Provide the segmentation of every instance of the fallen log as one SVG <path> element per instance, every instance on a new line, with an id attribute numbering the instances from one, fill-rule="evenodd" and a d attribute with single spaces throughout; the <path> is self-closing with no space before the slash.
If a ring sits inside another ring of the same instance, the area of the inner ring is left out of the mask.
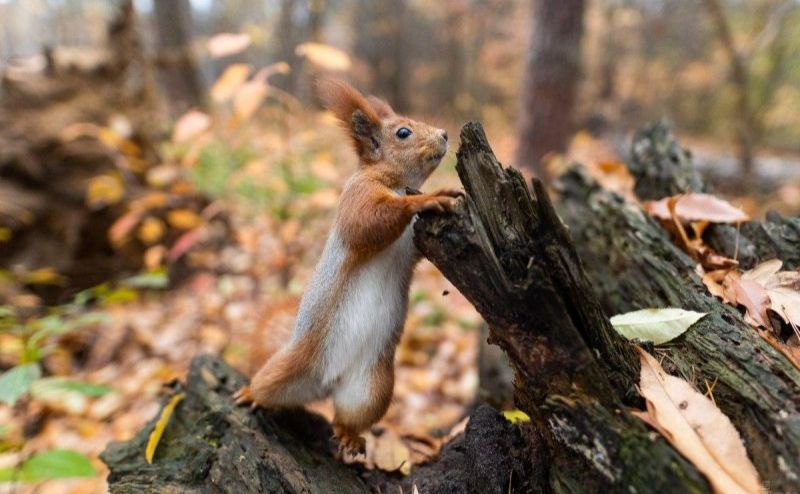
<path id="1" fill-rule="evenodd" d="M 688 332 L 659 350 L 665 357 L 665 368 L 695 384 L 698 390 L 713 387 L 713 396 L 720 409 L 729 416 L 742 435 L 751 459 L 771 492 L 796 492 L 800 483 L 800 371 L 747 324 L 738 310 L 712 297 L 695 272 L 695 261 L 674 245 L 667 233 L 638 207 L 627 203 L 619 196 L 603 190 L 578 169 L 573 169 L 563 176 L 558 187 L 561 197 L 559 211 L 569 226 L 592 285 L 608 315 L 649 307 L 676 307 L 710 313 Z M 653 150 L 649 163 L 676 163 L 669 156 L 678 147 L 670 133 L 661 131 L 639 134 L 633 148 Z M 695 180 L 691 189 L 665 178 L 668 174 L 661 174 L 660 185 L 651 185 L 644 193 L 646 198 L 657 198 L 680 192 L 702 189 L 703 183 Z M 753 222 L 750 228 L 767 232 L 771 239 L 777 229 L 779 237 L 790 242 L 798 220 L 788 220 L 782 226 L 771 220 L 761 224 Z M 781 251 L 754 248 L 751 263 L 773 257 Z M 797 248 L 788 248 L 787 265 L 796 265 Z M 763 244 L 755 234 L 752 239 L 740 238 L 740 249 L 745 240 L 756 246 Z M 641 167 L 637 164 L 630 168 L 636 176 Z"/>
<path id="2" fill-rule="evenodd" d="M 680 146 L 664 120 L 637 131 L 634 137 L 628 167 L 636 181 L 635 192 L 641 200 L 656 200 L 673 195 L 692 192 L 706 192 L 709 188 L 704 182 L 695 168 L 691 153 Z M 716 251 L 730 258 L 736 258 L 743 269 L 751 269 L 760 261 L 777 258 L 783 260 L 786 269 L 795 269 L 800 266 L 800 218 L 785 218 L 775 211 L 769 211 L 764 222 L 751 221 L 735 226 L 721 224 L 710 226 L 704 234 L 704 240 Z"/>

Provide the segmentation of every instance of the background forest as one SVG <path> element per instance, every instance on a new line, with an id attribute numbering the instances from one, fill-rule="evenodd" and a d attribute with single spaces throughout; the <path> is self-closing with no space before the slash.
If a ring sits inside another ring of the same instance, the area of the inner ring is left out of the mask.
<path id="1" fill-rule="evenodd" d="M 397 111 L 447 128 L 452 137 L 466 120 L 481 120 L 500 161 L 550 181 L 577 160 L 607 186 L 625 195 L 633 179 L 618 166 L 629 156 L 634 130 L 665 118 L 712 187 L 754 217 L 770 207 L 794 217 L 800 212 L 800 3 L 796 0 L 392 0 L 119 0 L 0 0 L 0 403 L 0 492 L 106 492 L 106 467 L 97 457 L 110 441 L 129 439 L 157 413 L 171 382 L 184 378 L 190 359 L 201 352 L 217 354 L 243 372 L 251 372 L 271 328 L 288 323 L 324 242 L 341 187 L 357 161 L 332 116 L 322 110 L 313 87 L 317 77 L 338 77 L 388 100 Z M 488 397 L 499 409 L 512 410 L 509 370 L 495 362 L 502 357 L 483 343 L 486 330 L 477 312 L 429 262 L 422 262 L 412 285 L 410 314 L 397 358 L 398 377 L 392 408 L 368 440 L 366 468 L 391 471 L 429 459 L 448 437 L 441 432 L 459 422 L 476 400 Z M 450 153 L 425 188 L 457 185 L 453 138 Z M 330 418 L 328 403 L 314 408 Z"/>

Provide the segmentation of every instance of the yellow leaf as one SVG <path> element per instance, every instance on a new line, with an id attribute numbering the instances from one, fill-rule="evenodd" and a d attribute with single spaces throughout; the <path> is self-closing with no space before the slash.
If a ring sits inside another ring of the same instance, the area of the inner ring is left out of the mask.
<path id="1" fill-rule="evenodd" d="M 27 284 L 50 285 L 63 285 L 65 281 L 64 277 L 58 273 L 51 267 L 45 267 L 28 272 L 22 276 L 22 281 Z"/>
<path id="2" fill-rule="evenodd" d="M 125 193 L 124 186 L 121 179 L 115 175 L 107 174 L 94 177 L 89 181 L 86 191 L 86 201 L 87 205 L 93 208 L 101 207 L 118 203 L 123 197 Z"/>
<path id="3" fill-rule="evenodd" d="M 191 229 L 197 227 L 202 221 L 201 217 L 194 212 L 188 209 L 178 209 L 167 212 L 167 220 L 170 225 L 176 228 L 183 229 Z"/>
<path id="4" fill-rule="evenodd" d="M 341 49 L 321 43 L 308 42 L 300 44 L 296 47 L 295 51 L 297 55 L 306 57 L 312 64 L 324 69 L 332 71 L 345 71 L 349 70 L 351 63 L 349 55 Z"/>
<path id="5" fill-rule="evenodd" d="M 510 422 L 514 424 L 521 422 L 528 422 L 532 419 L 524 412 L 515 408 L 514 410 L 507 410 L 502 412 L 503 416 Z"/>
<path id="6" fill-rule="evenodd" d="M 177 406 L 184 398 L 184 393 L 178 393 L 172 397 L 166 406 L 162 410 L 159 418 L 149 436 L 145 452 L 145 458 L 148 464 L 152 464 L 153 456 L 171 416 Z"/>
<path id="7" fill-rule="evenodd" d="M 260 80 L 252 80 L 240 86 L 233 99 L 233 109 L 236 116 L 241 120 L 247 120 L 253 115 L 260 106 L 267 94 L 267 86 L 265 82 Z"/>
<path id="8" fill-rule="evenodd" d="M 147 217 L 141 224 L 138 231 L 138 237 L 145 245 L 150 245 L 161 239 L 166 229 L 163 221 L 157 218 L 151 217 Z"/>
<path id="9" fill-rule="evenodd" d="M 657 430 L 707 478 L 715 493 L 765 493 L 757 471 L 749 459 L 740 435 L 731 422 L 712 401 L 691 387 L 689 383 L 664 371 L 657 360 L 637 346 L 641 361 L 640 392 L 646 401 L 647 411 L 634 413 Z"/>
<path id="10" fill-rule="evenodd" d="M 228 101 L 247 79 L 251 70 L 250 66 L 246 64 L 234 64 L 228 66 L 212 87 L 210 93 L 211 97 L 215 102 L 222 103 Z"/>

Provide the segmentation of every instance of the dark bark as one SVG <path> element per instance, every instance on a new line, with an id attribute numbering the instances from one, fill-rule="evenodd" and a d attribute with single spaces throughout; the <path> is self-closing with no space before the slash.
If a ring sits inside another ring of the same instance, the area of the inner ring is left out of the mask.
<path id="1" fill-rule="evenodd" d="M 584 0 L 535 0 L 533 6 L 533 28 L 523 86 L 518 135 L 519 139 L 515 160 L 518 166 L 527 168 L 543 179 L 548 178 L 541 162 L 542 157 L 551 152 L 558 152 L 564 149 L 573 130 L 573 111 L 575 106 L 576 92 L 581 70 L 580 44 L 583 32 Z"/>
<path id="2" fill-rule="evenodd" d="M 157 30 L 159 57 L 163 61 L 161 74 L 163 79 L 166 92 L 169 98 L 171 108 L 175 114 L 179 114 L 194 106 L 201 106 L 204 100 L 204 91 L 202 82 L 191 47 L 192 32 L 192 22 L 191 5 L 189 0 L 157 0 L 154 4 Z"/>
<path id="3" fill-rule="evenodd" d="M 214 356 L 200 356 L 193 361 L 185 385 L 180 385 L 173 392 L 185 392 L 185 398 L 175 410 L 158 445 L 152 464 L 148 465 L 144 458 L 145 445 L 156 421 L 156 416 L 132 440 L 110 444 L 101 457 L 111 470 L 107 481 L 113 494 L 164 493 L 325 493 L 411 492 L 414 485 L 424 493 L 452 493 L 501 494 L 508 492 L 532 492 L 544 476 L 530 473 L 536 453 L 523 440 L 518 427 L 512 425 L 495 410 L 485 406 L 473 411 L 465 431 L 447 445 L 435 462 L 414 468 L 409 476 L 403 477 L 345 464 L 335 459 L 331 427 L 323 418 L 303 410 L 250 412 L 248 408 L 235 406 L 231 394 L 245 383 L 245 378 Z"/>
<path id="4" fill-rule="evenodd" d="M 569 226 L 594 288 L 608 315 L 649 307 L 676 307 L 710 313 L 685 334 L 659 350 L 665 357 L 666 368 L 692 382 L 700 389 L 715 382 L 714 395 L 717 404 L 731 419 L 743 437 L 750 456 L 771 491 L 790 492 L 796 491 L 800 474 L 800 371 L 765 341 L 743 319 L 738 310 L 711 296 L 694 271 L 696 263 L 672 243 L 667 233 L 637 207 L 626 203 L 617 195 L 604 191 L 576 169 L 562 177 L 560 188 L 562 198 L 560 211 Z M 673 147 L 667 133 L 639 135 L 642 140 L 655 140 L 660 142 L 636 142 L 633 149 L 646 147 L 655 151 L 650 161 L 656 164 L 672 164 Z M 780 231 L 779 238 L 797 241 L 796 223 L 776 227 L 771 221 L 757 227 L 771 232 Z M 667 195 L 684 186 L 665 183 L 663 191 L 651 190 L 652 196 Z M 787 263 L 796 263 L 797 250 L 788 252 Z"/>
<path id="5" fill-rule="evenodd" d="M 531 444 L 541 444 L 549 490 L 570 492 L 631 491 L 646 492 L 707 492 L 708 486 L 698 472 L 660 438 L 654 439 L 640 421 L 628 414 L 626 406 L 637 402 L 633 387 L 638 378 L 638 362 L 629 343 L 614 332 L 591 289 L 568 232 L 558 218 L 540 180 L 535 182 L 532 196 L 519 172 L 499 166 L 478 124 L 467 124 L 462 130 L 457 169 L 468 196 L 454 216 L 422 215 L 415 225 L 416 245 L 479 310 L 491 328 L 490 340 L 500 345 L 509 357 L 516 375 L 515 398 L 518 407 L 533 417 L 525 438 Z"/>
<path id="6" fill-rule="evenodd" d="M 367 486 L 354 471 L 332 457 L 331 428 L 321 417 L 303 411 L 265 412 L 250 413 L 248 408 L 235 406 L 231 394 L 245 384 L 245 378 L 217 359 L 210 357 L 201 357 L 194 360 L 187 378 L 187 384 L 176 391 L 183 391 L 187 394 L 175 411 L 158 446 L 152 465 L 145 463 L 144 452 L 148 437 L 155 424 L 157 416 L 131 440 L 123 443 L 112 443 L 101 456 L 111 470 L 108 479 L 111 492 L 115 494 L 208 492 L 213 493 L 335 493 L 368 492 Z"/>

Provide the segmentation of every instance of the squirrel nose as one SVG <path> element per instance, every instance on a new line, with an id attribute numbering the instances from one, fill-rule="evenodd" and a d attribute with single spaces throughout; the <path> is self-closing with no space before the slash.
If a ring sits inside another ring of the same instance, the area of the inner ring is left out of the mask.
<path id="1" fill-rule="evenodd" d="M 444 130 L 442 130 L 442 136 L 446 143 L 448 140 L 448 135 L 446 131 Z"/>

